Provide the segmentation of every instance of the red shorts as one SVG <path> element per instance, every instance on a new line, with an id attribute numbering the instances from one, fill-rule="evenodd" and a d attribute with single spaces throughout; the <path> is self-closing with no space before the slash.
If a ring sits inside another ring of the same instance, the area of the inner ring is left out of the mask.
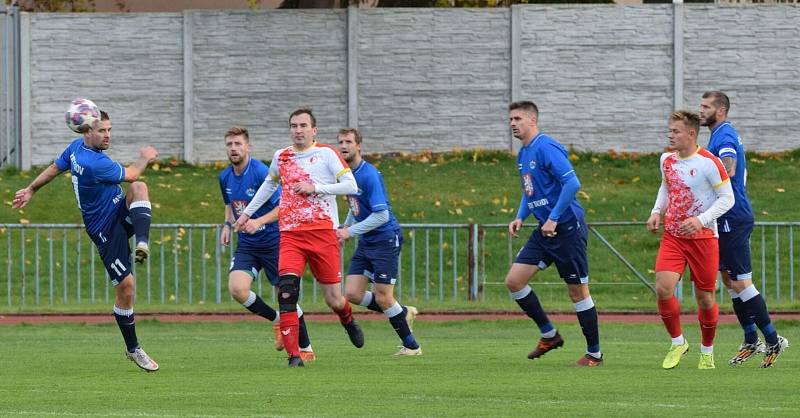
<path id="1" fill-rule="evenodd" d="M 656 261 L 656 272 L 668 271 L 683 274 L 688 263 L 692 281 L 698 289 L 706 291 L 715 291 L 719 260 L 718 240 L 716 238 L 690 239 L 678 238 L 664 232 Z"/>
<path id="2" fill-rule="evenodd" d="M 279 275 L 288 274 L 294 274 L 301 278 L 307 262 L 315 279 L 323 284 L 335 284 L 341 282 L 341 264 L 339 243 L 335 231 L 331 229 L 319 229 L 321 230 L 283 231 L 280 235 L 280 247 L 278 269 Z"/>

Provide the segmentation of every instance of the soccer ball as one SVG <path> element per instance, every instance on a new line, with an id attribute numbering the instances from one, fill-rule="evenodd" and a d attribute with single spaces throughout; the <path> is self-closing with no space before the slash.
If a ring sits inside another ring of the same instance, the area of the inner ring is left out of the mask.
<path id="1" fill-rule="evenodd" d="M 100 120 L 100 112 L 95 103 L 90 100 L 81 98 L 77 98 L 72 101 L 65 115 L 67 127 L 77 133 L 84 133 L 95 121 Z"/>

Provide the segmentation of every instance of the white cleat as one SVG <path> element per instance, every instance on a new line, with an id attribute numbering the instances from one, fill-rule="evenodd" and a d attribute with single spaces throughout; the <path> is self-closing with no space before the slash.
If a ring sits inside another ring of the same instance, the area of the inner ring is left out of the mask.
<path id="1" fill-rule="evenodd" d="M 406 306 L 407 311 L 406 314 L 406 320 L 410 330 L 413 328 L 413 324 L 417 315 L 419 313 L 417 308 L 413 306 Z"/>
<path id="2" fill-rule="evenodd" d="M 154 372 L 159 370 L 159 365 L 153 360 L 152 360 L 144 350 L 140 348 L 136 348 L 133 353 L 127 352 L 126 350 L 126 357 L 130 360 L 134 362 L 137 366 L 146 371 L 150 372 Z"/>
<path id="3" fill-rule="evenodd" d="M 400 346 L 400 350 L 396 353 L 395 352 L 394 356 L 421 356 L 422 354 L 422 350 L 420 346 L 416 349 L 414 349 L 408 348 L 404 346 Z"/>
<path id="4" fill-rule="evenodd" d="M 148 243 L 142 241 L 142 242 L 137 243 L 134 252 L 134 258 L 136 263 L 142 263 L 150 256 L 150 251 Z"/>

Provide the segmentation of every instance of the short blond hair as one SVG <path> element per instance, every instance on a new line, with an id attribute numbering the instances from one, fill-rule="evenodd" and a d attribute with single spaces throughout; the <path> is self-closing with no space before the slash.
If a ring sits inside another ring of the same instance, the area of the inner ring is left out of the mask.
<path id="1" fill-rule="evenodd" d="M 679 110 L 671 113 L 669 120 L 670 122 L 677 121 L 682 121 L 689 129 L 693 129 L 696 134 L 699 133 L 700 125 L 700 117 L 698 113 L 692 111 L 686 110 Z"/>
<path id="2" fill-rule="evenodd" d="M 242 135 L 249 144 L 249 133 L 247 128 L 238 125 L 234 125 L 227 130 L 223 138 L 227 138 L 233 136 Z"/>

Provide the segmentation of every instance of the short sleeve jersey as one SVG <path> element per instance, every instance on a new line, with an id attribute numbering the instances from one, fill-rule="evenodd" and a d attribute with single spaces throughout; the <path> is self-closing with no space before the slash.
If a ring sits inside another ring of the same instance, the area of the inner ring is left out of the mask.
<path id="1" fill-rule="evenodd" d="M 234 217 L 238 219 L 252 199 L 269 172 L 266 165 L 257 159 L 251 158 L 241 175 L 236 175 L 232 165 L 230 165 L 219 174 L 219 183 L 224 203 L 231 206 Z M 269 248 L 278 245 L 280 236 L 277 223 L 271 223 L 262 226 L 256 233 L 250 234 L 243 232 L 238 232 L 238 247 L 242 249 L 250 249 Z M 257 218 L 269 212 L 279 204 L 281 191 L 279 187 L 266 203 L 253 214 L 252 218 Z"/>
<path id="2" fill-rule="evenodd" d="M 567 150 L 554 139 L 542 133 L 538 133 L 527 146 L 521 148 L 518 155 L 518 167 L 520 175 L 522 191 L 522 197 L 528 209 L 536 218 L 541 225 L 546 222 L 551 212 L 555 206 L 561 193 L 563 182 L 577 176 L 568 158 Z M 559 224 L 571 222 L 577 220 L 583 221 L 584 211 L 578 200 L 574 199 L 557 220 Z"/>
<path id="3" fill-rule="evenodd" d="M 358 195 L 347 195 L 348 201 L 352 215 L 357 222 L 361 222 L 374 212 L 387 210 L 389 214 L 389 220 L 382 225 L 366 233 L 359 238 L 360 242 L 369 243 L 377 243 L 383 241 L 395 241 L 400 230 L 399 224 L 391 210 L 382 175 L 375 166 L 366 161 L 362 162 L 353 172 L 358 188 Z"/>
<path id="4" fill-rule="evenodd" d="M 711 133 L 707 150 L 721 159 L 725 157 L 730 157 L 736 160 L 736 173 L 731 179 L 731 184 L 735 198 L 735 202 L 733 207 L 719 218 L 720 223 L 726 220 L 734 222 L 749 221 L 753 221 L 753 213 L 752 208 L 746 188 L 747 172 L 745 151 L 740 137 L 735 129 L 730 122 L 726 121 L 715 128 Z"/>
<path id="5" fill-rule="evenodd" d="M 722 186 L 729 178 L 719 159 L 703 148 L 699 148 L 697 152 L 686 158 L 680 158 L 677 152 L 664 153 L 661 157 L 661 165 L 662 181 L 666 184 L 668 193 L 668 204 L 664 220 L 665 231 L 676 237 L 694 239 L 713 238 L 717 236 L 717 227 L 716 220 L 691 236 L 687 236 L 680 233 L 680 224 L 688 218 L 697 216 L 709 209 L 717 199 L 715 190 Z"/>
<path id="6" fill-rule="evenodd" d="M 295 185 L 303 182 L 315 184 L 335 184 L 339 178 L 350 170 L 343 158 L 335 149 L 328 145 L 316 143 L 307 150 L 299 152 L 292 146 L 276 151 L 269 169 L 269 174 L 272 179 L 281 184 L 279 227 L 281 231 L 294 231 L 328 229 L 337 229 L 339 224 L 336 195 L 318 194 L 306 195 L 295 193 L 293 189 Z"/>
<path id="7" fill-rule="evenodd" d="M 120 205 L 125 204 L 125 196 L 120 185 L 125 176 L 125 169 L 121 164 L 113 160 L 100 150 L 88 147 L 84 143 L 84 138 L 77 138 L 70 144 L 54 162 L 61 171 L 70 170 L 71 178 L 78 206 L 81 211 L 88 234 L 93 237 L 109 229 Z"/>

